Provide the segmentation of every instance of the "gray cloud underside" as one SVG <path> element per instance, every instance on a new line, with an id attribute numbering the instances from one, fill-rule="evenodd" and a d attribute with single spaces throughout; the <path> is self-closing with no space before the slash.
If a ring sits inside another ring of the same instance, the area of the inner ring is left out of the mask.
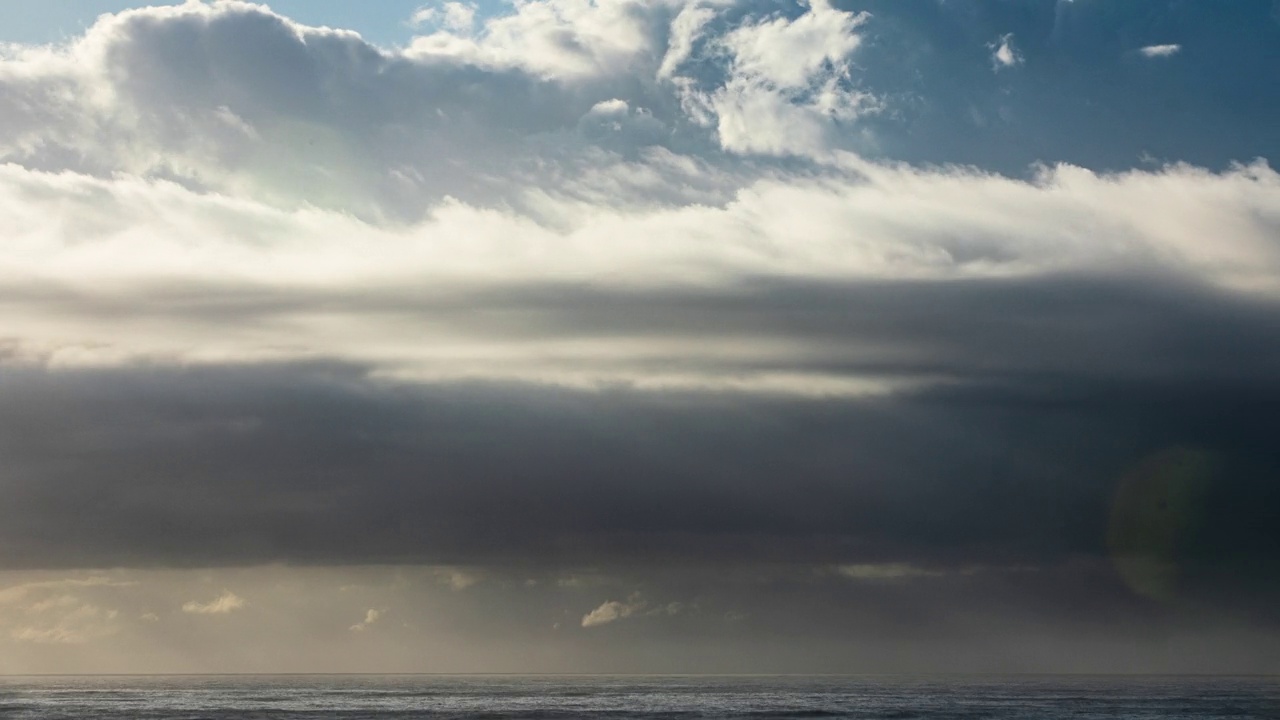
<path id="1" fill-rule="evenodd" d="M 1204 502 L 1196 544 L 1178 550 L 1197 580 L 1209 578 L 1254 586 L 1274 578 L 1277 463 L 1269 411 L 1280 398 L 1280 385 L 1255 383 L 1186 385 L 1153 379 L 1101 382 L 1077 376 L 977 382 L 860 401 L 573 391 L 513 386 L 396 387 L 365 380 L 351 369 L 286 366 L 278 368 L 72 372 L 12 371 L 0 401 L 6 424 L 2 561 L 8 567 L 240 564 L 282 560 L 307 563 L 415 562 L 554 566 L 711 560 L 753 563 L 903 562 L 952 565 L 1057 561 L 1075 554 L 1105 557 L 1108 514 L 1120 478 L 1143 456 L 1174 445 L 1206 448 L 1219 456 L 1222 471 Z"/>

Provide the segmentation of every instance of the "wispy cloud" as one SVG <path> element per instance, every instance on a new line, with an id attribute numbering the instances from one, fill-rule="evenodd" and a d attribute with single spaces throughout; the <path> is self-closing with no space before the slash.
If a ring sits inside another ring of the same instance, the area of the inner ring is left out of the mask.
<path id="1" fill-rule="evenodd" d="M 210 615 L 221 615 L 228 614 L 243 608 L 248 604 L 246 600 L 229 591 L 225 591 L 217 598 L 209 602 L 188 601 L 182 605 L 182 611 L 189 614 Z"/>
<path id="2" fill-rule="evenodd" d="M 53 619 L 31 624 L 24 624 L 12 629 L 10 636 L 19 641 L 43 644 L 67 644 L 78 645 L 115 634 L 118 630 L 115 620 L 118 616 L 118 611 L 111 609 L 105 609 L 92 604 L 71 603 L 70 605 L 58 605 L 60 610 Z M 37 612 L 43 613 L 50 609 L 46 607 Z"/>

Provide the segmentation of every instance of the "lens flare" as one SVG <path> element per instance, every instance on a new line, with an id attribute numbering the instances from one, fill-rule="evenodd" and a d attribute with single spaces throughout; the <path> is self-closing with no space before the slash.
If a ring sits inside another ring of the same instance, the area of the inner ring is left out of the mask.
<path id="1" fill-rule="evenodd" d="M 1143 459 L 1121 479 L 1111 508 L 1107 541 L 1113 563 L 1122 580 L 1137 594 L 1163 602 L 1173 601 L 1177 594 L 1179 578 L 1179 562 L 1194 542 L 1203 516 L 1204 499 L 1211 484 L 1216 463 L 1211 453 L 1198 449 L 1175 447 L 1157 452 Z"/>

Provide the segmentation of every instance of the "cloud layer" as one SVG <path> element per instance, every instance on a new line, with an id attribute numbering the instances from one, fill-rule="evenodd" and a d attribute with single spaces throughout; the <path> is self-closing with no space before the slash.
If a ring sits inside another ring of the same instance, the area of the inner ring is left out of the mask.
<path id="1" fill-rule="evenodd" d="M 1206 61 L 1203 51 L 1251 19 L 1251 4 L 1189 41 L 1173 17 L 1161 38 L 1128 31 L 1097 38 L 1097 3 L 1029 3 L 1025 15 L 894 14 L 887 4 L 537 1 L 485 19 L 446 4 L 407 48 L 376 48 L 351 32 L 305 27 L 255 4 L 197 3 L 108 15 L 67 47 L 8 47 L 0 64 L 0 424 L 0 565 L 12 568 L 438 564 L 435 584 L 464 595 L 499 585 L 509 568 L 601 570 L 639 576 L 657 566 L 788 568 L 774 589 L 796 608 L 795 576 L 887 595 L 921 582 L 1043 601 L 1075 583 L 1120 616 L 1145 602 L 1273 620 L 1280 543 L 1273 412 L 1280 395 L 1280 176 L 1271 166 L 1275 139 L 1254 126 L 1278 112 L 1241 79 L 1208 108 L 1208 75 L 1160 76 L 1222 67 L 1280 42 L 1262 30 Z M 682 616 L 619 585 L 556 621 L 589 628 Z M 107 606 L 74 599 L 56 621 L 20 626 L 29 641 L 70 642 L 106 619 Z M 229 615 L 247 603 L 231 592 L 180 606 L 187 615 Z M 367 639 L 382 615 L 370 600 L 333 627 Z M 1073 115 L 1115 96 L 1132 99 L 1123 120 Z M 778 633 L 791 626 L 781 602 L 749 611 Z M 1147 113 L 1178 97 L 1195 122 Z M 889 74 L 911 47 L 917 82 Z M 1218 110 L 1241 132 L 1200 133 Z M 1075 92 L 1069 113 L 1036 88 Z M 968 89 L 945 93 L 941 66 Z M 715 617 L 747 617 L 725 601 Z M 660 588 L 644 597 L 692 597 Z"/>

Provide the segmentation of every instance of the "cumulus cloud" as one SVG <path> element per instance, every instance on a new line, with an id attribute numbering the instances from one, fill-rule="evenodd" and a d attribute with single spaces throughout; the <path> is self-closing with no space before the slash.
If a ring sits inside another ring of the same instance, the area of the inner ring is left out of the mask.
<path id="1" fill-rule="evenodd" d="M 189 614 L 208 615 L 222 615 L 229 614 L 243 608 L 248 604 L 246 600 L 229 591 L 225 591 L 217 598 L 208 602 L 188 601 L 182 605 L 182 611 Z"/>
<path id="2" fill-rule="evenodd" d="M 729 77 L 720 88 L 706 94 L 687 90 L 683 101 L 694 109 L 695 120 L 713 117 L 720 145 L 731 152 L 748 154 L 820 156 L 833 145 L 832 135 L 842 123 L 849 123 L 878 106 L 874 97 L 849 86 L 849 58 L 861 41 L 856 31 L 870 16 L 835 10 L 827 0 L 815 0 L 805 14 L 793 19 L 781 17 L 745 23 L 717 40 L 717 46 L 732 59 Z M 687 53 L 677 46 L 675 58 Z M 670 54 L 664 64 L 676 65 Z"/>

